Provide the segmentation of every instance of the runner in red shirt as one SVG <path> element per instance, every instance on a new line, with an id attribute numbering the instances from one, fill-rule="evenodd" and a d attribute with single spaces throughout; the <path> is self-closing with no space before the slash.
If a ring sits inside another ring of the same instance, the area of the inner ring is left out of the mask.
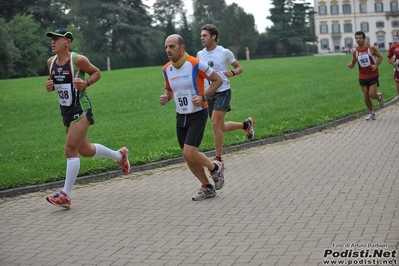
<path id="1" fill-rule="evenodd" d="M 359 83 L 363 92 L 366 105 L 370 113 L 366 118 L 366 120 L 375 120 L 375 114 L 373 109 L 373 105 L 371 99 L 378 100 L 380 109 L 384 107 L 384 103 L 383 98 L 381 93 L 377 93 L 377 88 L 379 85 L 378 77 L 379 77 L 378 67 L 382 60 L 383 59 L 377 48 L 365 42 L 365 33 L 361 31 L 355 32 L 355 38 L 358 45 L 352 53 L 352 59 L 347 65 L 348 68 L 353 68 L 357 61 L 359 68 Z"/>
<path id="2" fill-rule="evenodd" d="M 398 96 L 399 94 L 399 43 L 392 44 L 387 55 L 388 62 L 392 65 L 394 66 L 394 75 L 393 75 L 396 85 Z M 399 39 L 399 31 L 397 31 L 397 35 Z"/>

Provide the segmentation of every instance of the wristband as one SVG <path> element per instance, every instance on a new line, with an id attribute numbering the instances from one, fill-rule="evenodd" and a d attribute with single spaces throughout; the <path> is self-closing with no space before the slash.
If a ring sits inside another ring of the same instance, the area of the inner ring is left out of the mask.
<path id="1" fill-rule="evenodd" d="M 236 74 L 235 70 L 231 70 L 231 71 L 234 77 Z"/>

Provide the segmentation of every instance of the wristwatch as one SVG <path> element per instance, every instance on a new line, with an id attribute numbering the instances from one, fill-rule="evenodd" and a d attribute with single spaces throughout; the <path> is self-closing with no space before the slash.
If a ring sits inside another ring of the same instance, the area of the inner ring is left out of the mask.
<path id="1" fill-rule="evenodd" d="M 208 97 L 204 94 L 202 97 L 202 98 L 204 102 L 208 100 Z"/>

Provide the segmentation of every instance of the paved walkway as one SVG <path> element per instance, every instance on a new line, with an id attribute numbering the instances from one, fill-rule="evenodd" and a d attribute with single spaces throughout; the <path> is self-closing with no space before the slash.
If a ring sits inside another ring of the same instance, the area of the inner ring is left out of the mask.
<path id="1" fill-rule="evenodd" d="M 102 182 L 74 186 L 71 210 L 62 210 L 47 203 L 45 197 L 51 190 L 0 199 L 0 266 L 31 265 L 105 265 L 296 265 L 331 265 L 333 257 L 349 265 L 396 265 L 399 236 L 399 109 L 397 103 L 377 112 L 377 120 L 368 122 L 362 117 L 330 129 L 293 139 L 238 151 L 226 155 L 226 185 L 215 198 L 197 202 L 191 201 L 191 195 L 200 187 L 184 163 L 136 173 Z"/>

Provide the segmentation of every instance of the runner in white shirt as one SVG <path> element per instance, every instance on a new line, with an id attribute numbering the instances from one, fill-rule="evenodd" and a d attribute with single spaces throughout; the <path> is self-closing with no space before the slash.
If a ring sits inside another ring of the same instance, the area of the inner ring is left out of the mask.
<path id="1" fill-rule="evenodd" d="M 225 122 L 225 113 L 231 110 L 230 103 L 231 95 L 231 91 L 229 78 L 240 74 L 244 71 L 241 66 L 231 51 L 217 44 L 218 40 L 219 32 L 216 26 L 212 24 L 206 24 L 201 29 L 201 41 L 204 49 L 197 53 L 197 58 L 205 62 L 215 70 L 223 79 L 223 83 L 212 97 L 210 97 L 208 101 L 209 109 L 209 115 L 211 119 L 214 135 L 214 139 L 216 156 L 214 160 L 222 162 L 224 169 L 224 164 L 222 159 L 223 141 L 223 133 L 234 130 L 243 129 L 250 140 L 254 139 L 254 126 L 255 122 L 252 117 L 247 118 L 244 122 Z M 234 69 L 232 70 L 228 70 L 229 63 Z M 210 86 L 210 82 L 205 83 L 206 88 Z"/>

